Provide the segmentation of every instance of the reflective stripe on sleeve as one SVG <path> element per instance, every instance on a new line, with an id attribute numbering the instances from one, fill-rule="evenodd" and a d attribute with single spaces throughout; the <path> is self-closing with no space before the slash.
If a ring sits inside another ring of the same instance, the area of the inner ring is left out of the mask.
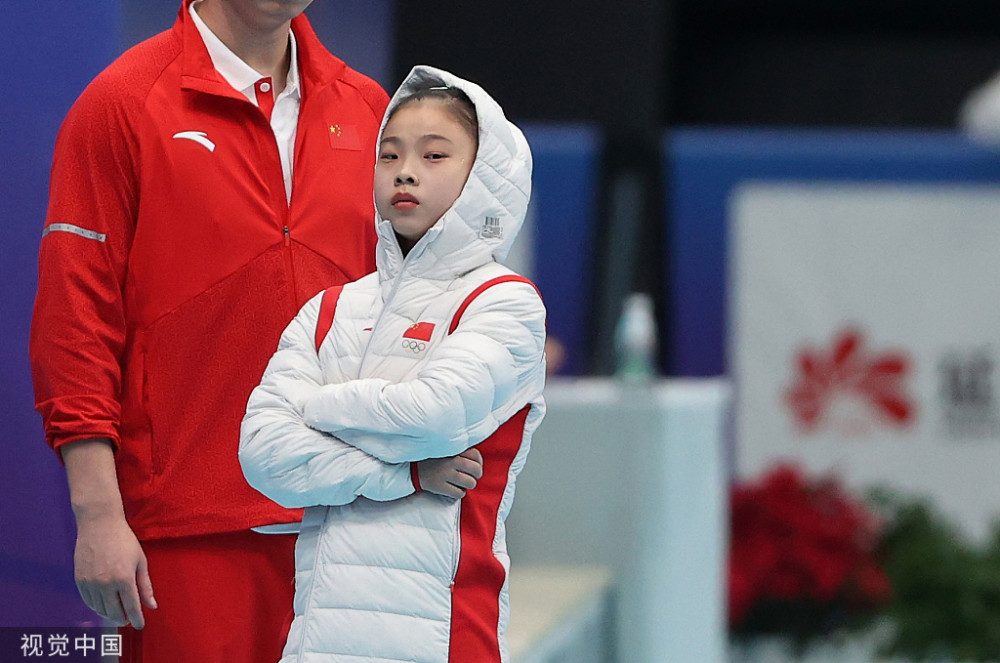
<path id="1" fill-rule="evenodd" d="M 42 234 L 43 238 L 51 232 L 67 232 L 75 234 L 85 238 L 92 239 L 102 242 L 106 242 L 106 234 L 83 228 L 75 225 L 62 223 L 54 223 L 45 227 Z"/>

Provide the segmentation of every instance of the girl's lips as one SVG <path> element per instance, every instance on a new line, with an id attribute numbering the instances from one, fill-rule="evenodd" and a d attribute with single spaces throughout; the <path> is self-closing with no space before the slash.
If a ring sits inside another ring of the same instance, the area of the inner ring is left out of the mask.
<path id="1" fill-rule="evenodd" d="M 398 209 L 409 210 L 418 206 L 419 202 L 415 197 L 409 194 L 400 193 L 393 196 L 390 201 L 392 206 Z"/>

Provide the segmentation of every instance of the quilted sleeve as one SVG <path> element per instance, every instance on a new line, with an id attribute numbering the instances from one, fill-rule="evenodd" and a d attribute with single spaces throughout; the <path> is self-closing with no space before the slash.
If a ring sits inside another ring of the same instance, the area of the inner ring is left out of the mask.
<path id="1" fill-rule="evenodd" d="M 323 387 L 304 401 L 304 420 L 309 426 L 334 435 L 353 446 L 387 462 L 396 463 L 455 455 L 487 438 L 505 421 L 541 394 L 544 374 L 545 308 L 533 285 L 515 282 L 494 286 L 475 299 L 465 312 L 457 329 L 437 345 L 414 380 L 398 383 L 377 379 L 362 379 Z"/>
<path id="2" fill-rule="evenodd" d="M 397 499 L 413 493 L 409 464 L 392 464 L 384 462 L 330 435 L 306 426 L 302 418 L 302 402 L 321 385 L 322 375 L 314 339 L 322 293 L 307 303 L 282 334 L 277 351 L 270 360 L 260 383 L 251 393 L 241 428 L 239 458 L 247 483 L 284 507 L 331 506 L 347 504 L 360 495 L 379 502 Z"/>

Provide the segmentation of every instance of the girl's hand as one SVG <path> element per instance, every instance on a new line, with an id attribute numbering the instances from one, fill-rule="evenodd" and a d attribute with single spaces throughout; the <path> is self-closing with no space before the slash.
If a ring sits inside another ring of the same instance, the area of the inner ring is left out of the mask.
<path id="1" fill-rule="evenodd" d="M 454 457 L 424 460 L 419 462 L 417 468 L 420 485 L 423 491 L 458 499 L 464 498 L 468 491 L 475 488 L 478 480 L 483 476 L 483 458 L 481 453 L 473 447 Z"/>

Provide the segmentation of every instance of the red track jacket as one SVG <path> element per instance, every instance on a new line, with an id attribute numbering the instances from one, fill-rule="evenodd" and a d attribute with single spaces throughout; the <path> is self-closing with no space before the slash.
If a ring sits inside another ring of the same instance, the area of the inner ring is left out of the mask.
<path id="1" fill-rule="evenodd" d="M 54 448 L 83 438 L 107 437 L 117 445 L 116 462 L 127 518 L 140 539 L 222 532 L 299 520 L 300 512 L 279 507 L 246 485 L 237 458 L 239 427 L 249 393 L 257 383 L 284 327 L 305 301 L 325 287 L 359 278 L 374 269 L 372 182 L 376 135 L 388 98 L 381 88 L 326 52 L 303 15 L 291 23 L 298 43 L 302 97 L 296 143 L 291 204 L 287 204 L 276 142 L 265 116 L 218 75 L 189 15 L 185 1 L 175 27 L 127 51 L 90 84 L 68 114 L 56 143 L 45 232 L 40 247 L 40 278 L 30 339 L 37 411 L 42 415 L 48 443 Z"/>

